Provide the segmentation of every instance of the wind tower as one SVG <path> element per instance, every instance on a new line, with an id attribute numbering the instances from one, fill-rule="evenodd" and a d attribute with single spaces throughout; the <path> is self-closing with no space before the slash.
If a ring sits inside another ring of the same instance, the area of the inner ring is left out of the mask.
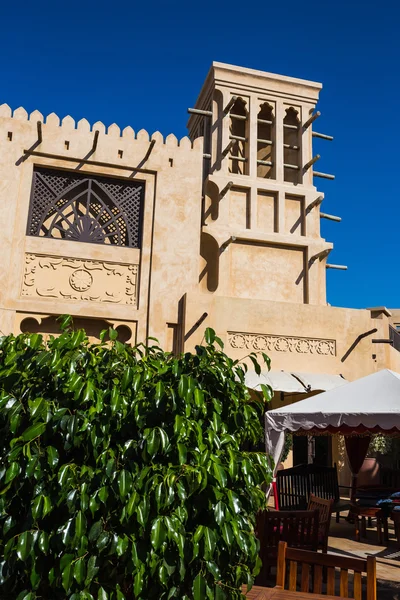
<path id="1" fill-rule="evenodd" d="M 225 296 L 307 304 L 326 304 L 326 268 L 347 268 L 326 263 L 326 259 L 333 246 L 320 236 L 320 218 L 341 219 L 319 212 L 323 196 L 317 189 L 314 178 L 334 179 L 334 176 L 315 170 L 319 155 L 313 155 L 312 141 L 315 137 L 332 140 L 330 136 L 313 131 L 314 122 L 321 114 L 315 110 L 322 84 L 221 63 L 214 62 L 209 72 L 188 122 L 189 134 L 192 140 L 204 136 L 203 193 L 201 249 L 202 263 L 200 282 L 203 291 Z"/>

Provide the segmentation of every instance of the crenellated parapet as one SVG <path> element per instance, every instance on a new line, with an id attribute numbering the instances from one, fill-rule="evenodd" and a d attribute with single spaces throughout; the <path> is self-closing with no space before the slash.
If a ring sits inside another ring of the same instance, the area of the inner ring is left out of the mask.
<path id="1" fill-rule="evenodd" d="M 10 119 L 16 122 L 31 125 L 32 130 L 36 131 L 38 123 L 41 123 L 45 129 L 59 129 L 61 133 L 69 134 L 74 133 L 87 134 L 97 132 L 109 139 L 117 139 L 126 140 L 130 142 L 136 140 L 140 142 L 147 142 L 154 141 L 159 144 L 171 148 L 181 148 L 185 150 L 190 150 L 196 148 L 202 148 L 202 138 L 192 141 L 186 136 L 179 139 L 172 133 L 164 137 L 158 130 L 151 134 L 144 129 L 135 132 L 132 127 L 128 126 L 122 129 L 115 123 L 107 126 L 100 121 L 90 124 L 87 119 L 83 118 L 76 122 L 70 115 L 61 118 L 53 112 L 45 117 L 40 111 L 35 110 L 29 114 L 22 106 L 12 111 L 10 106 L 3 103 L 0 107 L 0 118 Z"/>

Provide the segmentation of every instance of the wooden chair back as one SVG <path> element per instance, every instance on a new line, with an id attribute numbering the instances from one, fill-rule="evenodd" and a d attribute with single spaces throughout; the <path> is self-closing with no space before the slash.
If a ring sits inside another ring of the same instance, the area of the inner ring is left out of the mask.
<path id="1" fill-rule="evenodd" d="M 339 596 L 356 600 L 362 600 L 362 574 L 365 573 L 367 578 L 366 595 L 365 600 L 377 600 L 376 583 L 376 558 L 368 555 L 367 560 L 331 554 L 326 554 L 294 548 L 289 548 L 286 542 L 280 542 L 278 553 L 276 585 L 280 588 L 307 593 L 320 594 L 324 593 L 331 596 Z M 353 583 L 349 586 L 349 571 L 353 572 Z M 326 587 L 324 583 L 324 570 L 327 570 Z M 289 574 L 287 583 L 286 573 L 287 569 Z"/>
<path id="2" fill-rule="evenodd" d="M 261 558 L 268 556 L 276 558 L 277 555 L 279 542 L 283 540 L 291 547 L 313 550 L 317 550 L 318 544 L 319 515 L 318 510 L 308 511 L 272 511 L 266 510 L 259 514 L 257 520 L 256 534 L 260 542 L 260 552 Z"/>
<path id="3" fill-rule="evenodd" d="M 312 464 L 310 465 L 302 465 L 278 471 L 276 475 L 276 484 L 279 507 L 282 510 L 303 510 L 307 508 L 311 493 L 323 499 L 333 499 L 336 504 L 340 499 L 337 470 L 336 464 L 332 467 L 324 467 Z"/>
<path id="4" fill-rule="evenodd" d="M 381 484 L 386 487 L 393 488 L 393 491 L 400 491 L 400 470 L 387 467 L 380 465 L 380 474 Z"/>
<path id="5" fill-rule="evenodd" d="M 319 523 L 318 546 L 323 552 L 327 552 L 329 532 L 334 501 L 333 499 L 326 499 L 318 497 L 311 493 L 308 504 L 308 510 L 318 510 L 319 516 Z"/>

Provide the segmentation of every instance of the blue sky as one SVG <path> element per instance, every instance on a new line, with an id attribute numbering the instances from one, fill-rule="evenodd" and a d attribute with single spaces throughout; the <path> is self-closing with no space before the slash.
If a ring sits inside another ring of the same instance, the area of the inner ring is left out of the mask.
<path id="1" fill-rule="evenodd" d="M 397 1 L 345 0 L 300 3 L 293 0 L 278 3 L 249 1 L 207 2 L 70 1 L 65 3 L 24 1 L 3 3 L 1 10 L 0 63 L 0 100 L 15 108 L 22 105 L 29 111 L 37 109 L 46 115 L 53 111 L 62 117 L 69 114 L 77 120 L 85 116 L 91 123 L 99 120 L 108 125 L 112 123 L 182 136 L 186 134 L 187 107 L 192 105 L 213 60 L 319 81 L 324 85 L 319 106 L 323 116 L 318 120 L 318 130 L 335 136 L 334 142 L 319 142 L 315 148 L 322 156 L 317 169 L 337 175 L 334 182 L 318 180 L 319 188 L 325 192 L 323 211 L 343 217 L 341 224 L 322 221 L 324 238 L 335 243 L 329 262 L 348 265 L 348 272 L 328 271 L 328 301 L 333 305 L 355 307 L 383 305 L 390 307 L 400 306 L 398 267 L 398 236 L 400 217 L 398 184 L 400 123 L 399 119 L 400 9 Z"/>

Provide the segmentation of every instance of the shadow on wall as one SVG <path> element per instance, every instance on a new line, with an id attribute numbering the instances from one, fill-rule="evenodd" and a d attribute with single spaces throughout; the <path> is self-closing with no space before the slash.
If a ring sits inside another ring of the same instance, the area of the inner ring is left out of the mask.
<path id="1" fill-rule="evenodd" d="M 220 251 L 219 246 L 214 237 L 206 233 L 202 233 L 200 251 L 201 257 L 204 259 L 205 265 L 200 274 L 199 279 L 200 284 L 206 276 L 206 281 L 204 282 L 202 287 L 210 292 L 214 292 L 217 290 L 219 281 L 219 257 Z"/>

